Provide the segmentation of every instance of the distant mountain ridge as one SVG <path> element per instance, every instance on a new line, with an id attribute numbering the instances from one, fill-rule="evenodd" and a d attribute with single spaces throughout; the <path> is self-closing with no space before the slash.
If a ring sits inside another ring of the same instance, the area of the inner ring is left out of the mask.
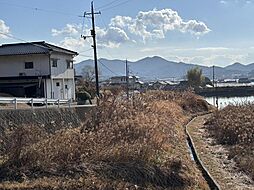
<path id="1" fill-rule="evenodd" d="M 237 62 L 233 64 L 225 67 L 223 68 L 230 70 L 235 70 L 249 72 L 253 70 L 254 70 L 254 63 L 248 64 L 249 65 L 244 65 L 238 62 Z"/>
<path id="2" fill-rule="evenodd" d="M 169 61 L 163 58 L 158 56 L 152 57 L 147 57 L 134 62 L 128 62 L 131 74 L 140 76 L 144 80 L 174 79 L 180 79 L 184 78 L 188 70 L 192 68 L 197 66 L 201 68 L 205 76 L 212 78 L 213 71 L 212 67 L 203 66 L 195 64 L 179 62 Z M 235 63 L 225 67 L 215 67 L 215 77 L 220 79 L 225 78 L 244 77 L 249 76 L 249 72 L 254 71 L 254 63 L 248 65 L 244 65 L 240 63 Z M 118 75 L 125 75 L 125 60 L 117 60 L 119 59 L 111 60 L 101 58 L 98 62 L 101 73 L 102 78 L 105 79 Z M 79 63 L 75 64 L 76 74 L 82 74 L 82 69 L 87 65 L 94 66 L 94 62 L 90 59 L 91 60 L 86 60 Z"/>

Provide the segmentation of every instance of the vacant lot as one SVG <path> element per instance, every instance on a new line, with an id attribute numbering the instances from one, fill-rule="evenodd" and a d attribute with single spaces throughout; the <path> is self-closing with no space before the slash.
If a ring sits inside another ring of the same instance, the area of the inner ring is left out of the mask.
<path id="1" fill-rule="evenodd" d="M 217 142 L 225 146 L 230 151 L 229 158 L 235 160 L 239 168 L 246 173 L 254 180 L 254 119 L 254 104 L 245 104 L 243 105 L 232 106 L 228 106 L 222 110 L 217 112 L 207 123 L 210 134 L 217 139 Z"/>
<path id="2" fill-rule="evenodd" d="M 120 189 L 208 189 L 207 185 L 189 154 L 183 125 L 187 123 L 192 115 L 209 110 L 207 104 L 197 96 L 189 92 L 179 93 L 151 92 L 134 97 L 134 103 L 121 100 L 120 96 L 115 96 L 106 93 L 98 108 L 92 111 L 86 122 L 75 128 L 63 128 L 53 132 L 37 126 L 16 126 L 4 131 L 1 135 L 0 189 Z"/>

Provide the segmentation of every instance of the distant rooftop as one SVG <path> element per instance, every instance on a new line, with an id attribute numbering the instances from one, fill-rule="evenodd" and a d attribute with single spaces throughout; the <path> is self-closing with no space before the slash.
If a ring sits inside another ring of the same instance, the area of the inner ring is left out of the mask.
<path id="1" fill-rule="evenodd" d="M 71 55 L 78 55 L 78 53 L 74 51 L 73 51 L 60 47 L 47 43 L 44 41 L 40 41 L 38 42 L 17 43 L 9 44 L 4 44 L 0 46 L 0 56 L 13 55 L 20 55 L 39 54 L 47 54 L 51 52 L 56 52 L 63 53 Z"/>
<path id="2" fill-rule="evenodd" d="M 117 79 L 126 78 L 126 76 L 115 76 L 111 77 L 111 79 Z M 138 79 L 141 77 L 135 76 L 129 76 L 129 79 L 135 78 Z"/>

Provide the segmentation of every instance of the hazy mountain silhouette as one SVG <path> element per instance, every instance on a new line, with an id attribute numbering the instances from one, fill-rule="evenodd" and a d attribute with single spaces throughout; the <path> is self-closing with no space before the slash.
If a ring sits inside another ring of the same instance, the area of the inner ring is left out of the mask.
<path id="1" fill-rule="evenodd" d="M 195 64 L 186 63 L 169 61 L 165 59 L 158 56 L 148 57 L 142 59 L 135 62 L 128 62 L 131 74 L 140 76 L 144 80 L 169 79 L 174 78 L 179 79 L 184 78 L 188 70 L 192 68 L 197 66 L 201 68 L 205 76 L 212 78 L 212 74 L 213 70 L 212 67 L 203 66 Z M 247 75 L 250 71 L 254 70 L 254 64 L 247 65 L 243 65 L 239 63 L 235 63 L 226 67 L 215 67 L 215 77 L 220 79 L 223 78 L 232 78 L 238 76 L 243 76 Z M 98 64 L 103 78 L 107 78 L 118 75 L 125 75 L 125 60 L 117 60 L 99 59 Z M 82 74 L 82 68 L 87 65 L 93 66 L 94 64 L 93 60 L 86 60 L 79 63 L 75 64 L 76 74 Z"/>
<path id="2" fill-rule="evenodd" d="M 225 68 L 225 69 L 232 70 L 236 70 L 240 71 L 249 72 L 253 70 L 254 70 L 254 63 L 248 64 L 249 65 L 244 65 L 240 63 L 237 62 L 233 64 L 226 67 Z"/>

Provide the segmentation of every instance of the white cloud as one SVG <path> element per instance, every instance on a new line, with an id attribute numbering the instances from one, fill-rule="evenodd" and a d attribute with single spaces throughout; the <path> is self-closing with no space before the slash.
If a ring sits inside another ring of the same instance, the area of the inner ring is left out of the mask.
<path id="1" fill-rule="evenodd" d="M 223 4 L 227 4 L 228 2 L 224 0 L 221 0 L 220 3 Z"/>
<path id="2" fill-rule="evenodd" d="M 209 66 L 216 65 L 220 66 L 224 66 L 235 62 L 239 62 L 245 64 L 249 63 L 253 63 L 254 55 L 253 51 L 254 47 L 247 47 L 243 48 L 235 47 L 211 46 L 191 48 L 187 47 L 180 48 L 176 48 L 172 46 L 157 46 L 153 47 L 145 47 L 139 50 L 142 56 L 152 55 L 159 55 L 164 57 L 170 60 L 178 62 L 192 63 Z"/>
<path id="3" fill-rule="evenodd" d="M 184 53 L 189 52 L 193 54 L 195 53 L 196 55 L 198 52 L 202 52 L 204 54 L 211 54 L 216 53 L 216 54 L 220 53 L 223 54 L 230 51 L 231 52 L 239 50 L 235 48 L 221 47 L 209 47 L 191 48 L 176 48 L 172 46 L 164 47 L 166 46 L 157 46 L 155 47 L 151 47 L 140 49 L 140 52 L 153 53 L 160 52 L 164 52 L 169 53 L 167 52 L 178 53 Z M 254 50 L 254 47 L 253 48 Z"/>
<path id="4" fill-rule="evenodd" d="M 253 0 L 220 0 L 219 2 L 224 5 L 235 4 L 249 5 L 249 4 L 253 3 Z"/>
<path id="5" fill-rule="evenodd" d="M 207 27 L 205 23 L 199 21 L 193 20 L 191 20 L 187 22 L 183 22 L 182 25 L 181 29 L 179 29 L 183 32 L 189 32 L 193 34 L 198 36 L 203 35 L 210 32 L 211 30 Z"/>
<path id="6" fill-rule="evenodd" d="M 230 55 L 220 55 L 214 54 L 216 55 L 205 56 L 201 55 L 183 56 L 176 55 L 174 56 L 172 55 L 169 57 L 175 61 L 189 63 L 202 65 L 207 66 L 211 66 L 215 65 L 220 66 L 225 66 L 232 63 L 238 62 L 245 63 L 247 57 L 248 56 L 244 54 Z"/>
<path id="7" fill-rule="evenodd" d="M 112 17 L 110 25 L 116 27 L 120 28 L 124 28 L 125 26 L 133 23 L 133 21 L 131 17 L 123 16 L 117 16 L 113 18 Z"/>
<path id="8" fill-rule="evenodd" d="M 66 48 L 72 49 L 77 51 L 78 50 L 79 50 L 86 46 L 86 44 L 85 40 L 84 40 L 80 38 L 66 37 L 60 42 L 61 46 L 62 46 Z"/>
<path id="9" fill-rule="evenodd" d="M 110 26 L 112 27 L 107 28 L 109 29 L 105 29 L 97 28 L 97 34 L 98 46 L 101 47 L 106 47 L 113 48 L 121 46 L 119 45 L 126 42 L 130 39 L 129 38 L 125 32 L 125 31 L 119 28 Z"/>
<path id="10" fill-rule="evenodd" d="M 60 30 L 54 29 L 51 30 L 52 34 L 52 36 L 66 35 L 70 36 L 74 36 L 78 34 L 79 34 L 79 32 L 81 29 L 81 25 L 69 24 L 67 24 L 64 28 Z"/>
<path id="11" fill-rule="evenodd" d="M 223 47 L 204 47 L 202 48 L 197 48 L 194 50 L 199 51 L 213 51 L 211 52 L 218 51 L 222 51 L 235 50 L 233 48 Z"/>
<path id="12" fill-rule="evenodd" d="M 146 48 L 140 49 L 140 52 L 145 53 L 155 53 L 161 51 L 165 51 L 166 48 L 164 47 L 148 47 L 150 48 Z"/>
<path id="13" fill-rule="evenodd" d="M 10 28 L 6 25 L 4 21 L 0 19 L 0 38 L 4 38 L 5 39 L 9 37 L 5 35 L 3 34 L 5 34 L 9 35 L 10 33 Z"/>
<path id="14" fill-rule="evenodd" d="M 86 38 L 88 39 L 84 40 L 80 38 L 82 25 L 68 24 L 63 28 L 59 30 L 55 29 L 50 30 L 53 37 L 60 36 L 65 38 L 59 43 L 65 47 L 74 49 L 76 51 L 85 46 L 85 44 L 89 44 L 88 45 L 92 43 L 92 39 L 90 38 Z M 115 48 L 120 46 L 120 44 L 124 43 L 130 40 L 128 36 L 123 29 L 113 26 L 108 27 L 110 28 L 104 28 L 96 27 L 97 44 L 99 48 L 107 47 L 111 48 Z M 90 35 L 90 31 L 91 30 L 86 27 L 85 31 L 82 33 Z"/>
<path id="15" fill-rule="evenodd" d="M 215 64 L 218 65 L 223 65 L 230 64 L 235 62 L 239 62 L 244 63 L 246 59 L 246 55 L 244 54 L 229 55 L 225 54 L 226 55 L 212 55 L 209 57 L 203 57 L 203 59 L 201 59 L 201 60 L 203 64 L 211 66 Z"/>
<path id="16" fill-rule="evenodd" d="M 167 32 L 169 31 L 176 30 L 183 33 L 190 33 L 194 35 L 199 36 L 203 35 L 211 31 L 206 25 L 205 23 L 199 21 L 193 20 L 189 20 L 185 21 L 179 16 L 177 12 L 170 9 L 166 9 L 158 10 L 155 9 L 150 11 L 144 12 L 140 11 L 136 17 L 134 18 L 126 16 L 117 16 L 111 19 L 110 23 L 107 28 L 96 27 L 97 41 L 98 47 L 103 48 L 101 47 L 115 48 L 119 47 L 122 43 L 131 42 L 136 43 L 134 36 L 142 38 L 144 42 L 148 39 L 164 39 Z M 51 32 L 52 36 L 57 37 L 65 37 L 61 42 L 65 47 L 77 47 L 82 46 L 80 40 L 76 40 L 80 37 L 82 26 L 81 25 L 72 24 L 68 24 L 61 29 L 52 29 Z M 90 26 L 89 29 L 86 25 L 84 33 L 90 35 Z M 90 39 L 87 39 L 88 42 L 91 42 Z M 132 39 L 129 38 L 131 33 Z"/>
<path id="17" fill-rule="evenodd" d="M 211 31 L 206 24 L 200 21 L 194 20 L 189 20 L 185 21 L 179 16 L 177 12 L 170 9 L 165 9 L 159 10 L 155 9 L 147 12 L 140 11 L 136 17 L 134 18 L 123 16 L 117 16 L 111 19 L 110 26 L 118 27 L 124 29 L 128 29 L 129 32 L 138 36 L 142 37 L 144 41 L 150 38 L 165 38 L 165 34 L 169 31 L 173 31 L 174 30 L 179 31 L 183 33 L 190 33 L 194 35 L 199 36 L 209 33 Z"/>

